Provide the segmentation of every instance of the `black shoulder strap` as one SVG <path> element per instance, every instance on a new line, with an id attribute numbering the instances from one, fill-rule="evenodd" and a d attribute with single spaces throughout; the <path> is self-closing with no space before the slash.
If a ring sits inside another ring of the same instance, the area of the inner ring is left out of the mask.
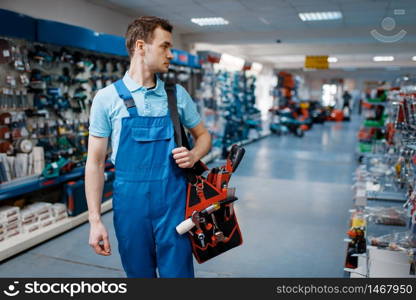
<path id="1" fill-rule="evenodd" d="M 189 143 L 184 128 L 180 122 L 177 104 L 176 89 L 176 85 L 171 83 L 165 82 L 165 89 L 167 94 L 168 102 L 168 107 L 173 124 L 174 128 L 175 141 L 178 147 L 185 147 L 190 150 Z M 192 173 L 195 175 L 200 175 L 208 169 L 202 161 L 198 161 L 193 168 L 188 170 L 187 174 Z M 188 175 L 188 180 L 192 182 L 191 178 Z"/>
<path id="2" fill-rule="evenodd" d="M 182 135 L 182 131 L 183 129 L 180 122 L 179 115 L 177 107 L 176 88 L 175 84 L 167 83 L 166 81 L 165 85 L 165 89 L 167 94 L 168 102 L 168 107 L 173 124 L 174 127 L 175 141 L 178 147 L 184 146 L 183 145 L 184 139 L 186 139 L 186 135 Z"/>

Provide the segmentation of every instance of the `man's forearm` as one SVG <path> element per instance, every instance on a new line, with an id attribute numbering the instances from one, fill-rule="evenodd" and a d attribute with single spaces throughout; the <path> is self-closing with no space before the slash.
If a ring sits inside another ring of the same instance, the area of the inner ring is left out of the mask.
<path id="1" fill-rule="evenodd" d="M 196 160 L 200 160 L 203 157 L 210 151 L 211 147 L 211 136 L 208 131 L 200 136 L 196 139 L 194 148 L 191 151 L 194 155 L 196 158 Z"/>
<path id="2" fill-rule="evenodd" d="M 101 206 L 102 196 L 104 181 L 104 164 L 99 164 L 87 162 L 85 173 L 85 190 L 87 199 L 89 220 L 91 222 L 95 222 L 100 221 L 101 217 Z"/>

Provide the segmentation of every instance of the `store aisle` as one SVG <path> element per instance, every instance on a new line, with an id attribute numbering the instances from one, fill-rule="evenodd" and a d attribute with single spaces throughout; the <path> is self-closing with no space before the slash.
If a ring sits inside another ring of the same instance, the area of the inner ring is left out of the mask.
<path id="1" fill-rule="evenodd" d="M 358 120 L 350 123 L 329 123 L 322 125 L 317 125 L 301 139 L 290 135 L 281 137 L 272 136 L 246 146 L 246 156 L 229 184 L 237 187 L 237 193 L 240 200 L 236 203 L 236 209 L 244 239 L 243 245 L 201 265 L 195 263 L 197 277 L 342 277 L 346 246 L 343 241 L 348 224 L 348 210 L 352 205 L 351 176 L 355 166 L 354 158 L 355 138 L 359 124 Z M 85 224 L 2 263 L 0 270 L 0 277 L 124 277 L 117 251 L 117 246 L 112 223 L 112 212 L 104 214 L 103 219 L 109 230 L 113 253 L 110 257 L 96 256 L 88 246 L 88 235 L 89 225 Z"/>
<path id="2" fill-rule="evenodd" d="M 355 168 L 354 156 L 356 135 L 359 125 L 356 121 L 351 123 L 328 123 L 324 125 L 315 125 L 312 131 L 306 133 L 304 139 L 291 136 L 278 137 L 272 136 L 246 147 L 247 154 L 230 184 L 236 186 L 238 196 L 241 200 L 236 206 L 241 228 L 245 241 L 244 245 L 196 268 L 202 274 L 230 277 L 342 277 L 346 246 L 343 241 L 348 226 L 349 210 L 352 206 L 352 173 Z"/>

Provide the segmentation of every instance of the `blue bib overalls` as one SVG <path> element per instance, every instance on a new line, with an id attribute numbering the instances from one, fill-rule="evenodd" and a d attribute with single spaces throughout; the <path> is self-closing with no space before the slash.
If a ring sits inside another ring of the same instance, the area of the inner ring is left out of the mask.
<path id="1" fill-rule="evenodd" d="M 194 277 L 193 261 L 190 241 L 186 235 L 178 235 L 175 228 L 184 218 L 186 199 L 186 182 L 183 172 L 177 165 L 172 155 L 172 151 L 176 146 L 174 138 L 174 131 L 169 112 L 166 116 L 158 117 L 139 116 L 131 94 L 123 82 L 119 80 L 114 85 L 119 95 L 124 101 L 129 113 L 129 117 L 123 118 L 119 145 L 115 162 L 115 175 L 113 201 L 114 225 L 123 267 L 128 277 L 145 278 L 156 277 L 156 268 L 160 277 L 183 277 L 190 278 Z"/>

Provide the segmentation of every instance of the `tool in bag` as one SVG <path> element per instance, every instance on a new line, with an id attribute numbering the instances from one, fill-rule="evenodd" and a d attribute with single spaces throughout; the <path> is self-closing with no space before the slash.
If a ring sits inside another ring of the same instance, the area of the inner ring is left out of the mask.
<path id="1" fill-rule="evenodd" d="M 192 251 L 198 263 L 202 263 L 229 250 L 242 244 L 243 240 L 233 207 L 233 202 L 238 199 L 235 195 L 235 188 L 229 188 L 228 185 L 231 175 L 236 170 L 244 155 L 245 149 L 233 144 L 225 165 L 210 170 L 199 160 L 193 168 L 184 169 L 188 182 L 185 216 L 185 220 L 175 228 L 180 235 L 188 232 L 192 245 Z M 180 123 L 177 109 L 175 85 L 166 84 L 166 89 L 168 97 L 168 103 L 169 109 L 174 126 L 175 136 L 175 140 L 178 147 L 183 146 L 189 149 L 189 144 L 183 127 Z M 207 178 L 202 175 L 205 171 L 209 171 Z"/>

